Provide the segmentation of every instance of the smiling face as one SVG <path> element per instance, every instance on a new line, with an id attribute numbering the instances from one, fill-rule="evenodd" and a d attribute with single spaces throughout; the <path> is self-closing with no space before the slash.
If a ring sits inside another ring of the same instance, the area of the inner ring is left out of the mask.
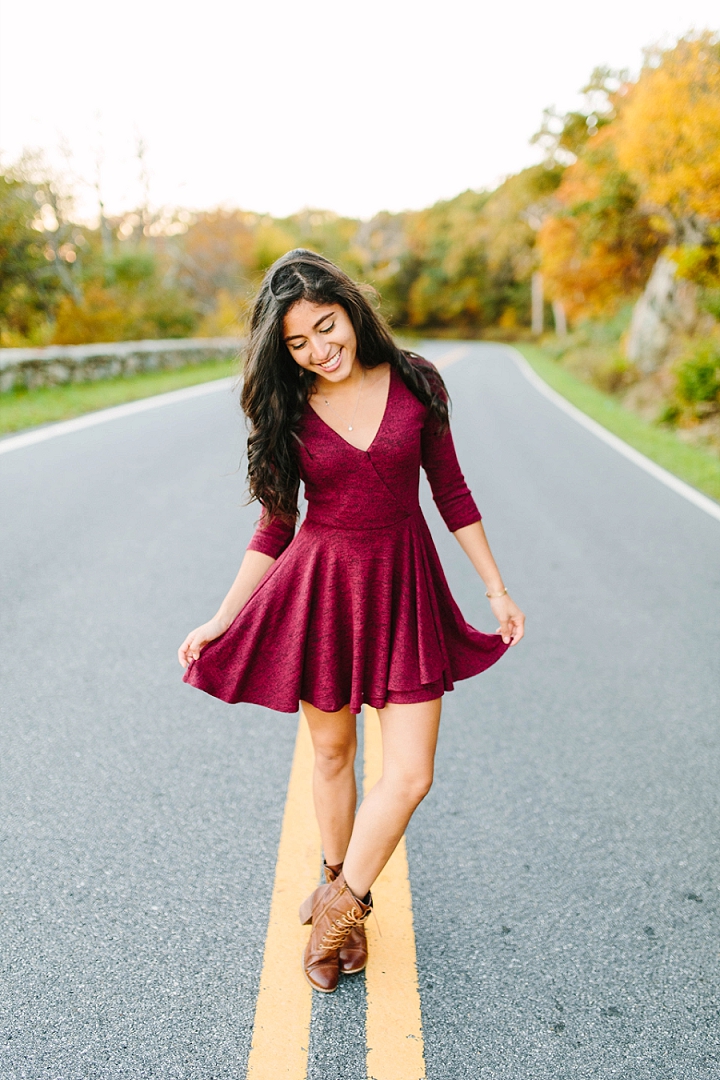
<path id="1" fill-rule="evenodd" d="M 356 364 L 357 340 L 350 318 L 340 304 L 317 304 L 302 299 L 292 306 L 283 320 L 283 337 L 292 357 L 299 366 L 332 383 L 342 382 L 351 375 Z"/>

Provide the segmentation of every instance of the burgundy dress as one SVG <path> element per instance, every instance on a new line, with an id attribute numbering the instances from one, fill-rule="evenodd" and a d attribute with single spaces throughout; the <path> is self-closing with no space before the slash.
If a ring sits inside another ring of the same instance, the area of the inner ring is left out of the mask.
<path id="1" fill-rule="evenodd" d="M 466 623 L 451 594 L 418 499 L 420 465 L 426 470 L 435 502 L 451 532 L 480 520 L 480 514 L 461 473 L 450 432 L 438 437 L 433 418 L 392 368 L 385 412 L 378 432 L 367 452 L 353 447 L 307 406 L 301 429 L 300 469 L 307 500 L 306 518 L 293 540 L 294 526 L 261 521 L 248 547 L 277 559 L 226 632 L 208 645 L 186 671 L 183 680 L 225 701 L 256 703 L 281 712 L 295 713 L 302 699 L 329 713 L 348 705 L 356 714 L 364 703 L 379 709 L 387 702 L 412 703 L 438 698 L 457 681 L 479 673 L 497 661 L 507 648 L 499 634 L 483 634 Z"/>

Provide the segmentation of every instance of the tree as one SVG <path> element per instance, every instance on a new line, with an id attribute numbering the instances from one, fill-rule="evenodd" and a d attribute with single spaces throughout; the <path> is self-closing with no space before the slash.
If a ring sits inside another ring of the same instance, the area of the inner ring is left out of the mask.
<path id="1" fill-rule="evenodd" d="M 542 225 L 538 239 L 548 296 L 562 303 L 571 320 L 611 313 L 621 304 L 639 293 L 647 280 L 659 252 L 666 242 L 666 236 L 653 222 L 651 214 L 640 206 L 640 189 L 618 163 L 614 143 L 614 125 L 604 125 L 585 141 L 574 164 L 567 168 L 556 194 L 557 209 Z"/>
<path id="2" fill-rule="evenodd" d="M 478 328 L 493 322 L 498 313 L 491 304 L 486 254 L 480 230 L 480 213 L 488 198 L 487 192 L 466 191 L 452 200 L 439 202 L 426 210 L 407 215 L 405 229 L 407 249 L 398 272 L 412 268 L 412 274 L 406 274 L 407 292 L 405 307 L 407 325 L 414 328 L 447 327 Z"/>
<path id="3" fill-rule="evenodd" d="M 627 344 L 628 357 L 646 371 L 651 371 L 666 360 L 678 335 L 698 330 L 703 321 L 699 308 L 705 297 L 707 310 L 713 311 L 712 295 L 704 297 L 703 289 L 713 284 L 711 277 L 718 253 L 717 225 L 720 221 L 720 43 L 717 36 L 706 32 L 681 39 L 673 49 L 649 51 L 637 84 L 630 89 L 616 122 L 615 141 L 619 161 L 639 185 L 645 205 L 664 221 L 671 244 L 658 259 L 643 296 L 636 305 Z M 678 269 L 688 280 L 678 280 Z"/>
<path id="4" fill-rule="evenodd" d="M 77 242 L 83 240 L 81 233 L 69 218 L 70 199 L 37 156 L 26 155 L 0 175 L 0 342 L 4 345 L 44 343 L 50 332 L 52 312 L 63 293 L 79 295 L 74 264 L 78 254 Z"/>
<path id="5" fill-rule="evenodd" d="M 14 336 L 30 337 L 37 326 L 48 314 L 54 305 L 60 285 L 57 275 L 49 264 L 44 252 L 45 244 L 42 234 L 31 225 L 37 214 L 38 208 L 32 187 L 8 175 L 1 175 L 0 180 L 0 330 L 2 345 L 13 343 Z"/>
<path id="6" fill-rule="evenodd" d="M 64 344 L 105 341 L 187 337 L 197 325 L 197 311 L 187 293 L 163 275 L 159 253 L 126 241 L 110 261 L 102 263 L 102 277 L 94 274 L 85 281 L 81 299 L 66 295 L 58 305 L 53 341 Z M 101 238 L 97 230 L 94 238 L 97 244 Z"/>
<path id="7" fill-rule="evenodd" d="M 250 284 L 256 265 L 256 237 L 259 215 L 237 210 L 216 209 L 195 215 L 186 232 L 180 239 L 179 282 L 196 301 L 200 310 L 207 316 L 214 310 L 217 295 L 222 291 L 225 297 L 244 297 L 250 289 Z"/>
<path id="8" fill-rule="evenodd" d="M 708 223 L 720 221 L 720 44 L 716 35 L 704 33 L 698 36 L 682 38 L 672 50 L 649 50 L 638 82 L 630 88 L 615 125 L 614 139 L 619 163 L 640 187 L 644 202 L 665 219 L 676 240 L 695 242 L 705 236 Z"/>
<path id="9" fill-rule="evenodd" d="M 287 247 L 300 246 L 320 252 L 341 266 L 352 275 L 357 275 L 360 269 L 354 244 L 360 225 L 359 221 L 341 216 L 331 211 L 314 209 L 307 209 L 277 223 L 292 240 Z"/>
<path id="10" fill-rule="evenodd" d="M 530 280 L 540 261 L 537 246 L 538 231 L 555 204 L 555 193 L 563 175 L 563 166 L 550 160 L 543 165 L 532 166 L 505 180 L 487 199 L 480 216 L 480 233 L 486 252 L 490 285 L 494 306 L 502 325 L 508 328 L 518 324 L 530 325 Z"/>

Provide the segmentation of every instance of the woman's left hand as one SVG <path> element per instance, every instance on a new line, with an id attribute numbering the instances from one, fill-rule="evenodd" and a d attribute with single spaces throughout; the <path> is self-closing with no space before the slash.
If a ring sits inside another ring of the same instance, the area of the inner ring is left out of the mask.
<path id="1" fill-rule="evenodd" d="M 493 613 L 500 623 L 498 630 L 502 637 L 504 643 L 512 646 L 518 643 L 524 635 L 525 616 L 508 594 L 491 599 L 490 604 Z"/>

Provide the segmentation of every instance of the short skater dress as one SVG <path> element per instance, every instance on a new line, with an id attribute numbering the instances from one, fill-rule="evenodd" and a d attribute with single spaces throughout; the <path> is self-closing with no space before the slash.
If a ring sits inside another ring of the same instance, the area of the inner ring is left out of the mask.
<path id="1" fill-rule="evenodd" d="M 383 420 L 368 451 L 358 450 L 332 429 L 307 404 L 300 429 L 299 465 L 307 502 L 306 516 L 295 537 L 295 526 L 262 518 L 248 547 L 276 559 L 225 634 L 209 643 L 186 670 L 183 680 L 223 701 L 255 703 L 280 712 L 296 713 L 302 700 L 330 713 L 347 706 L 356 714 L 364 703 L 380 709 L 388 702 L 413 703 L 438 698 L 457 681 L 484 671 L 508 649 L 499 634 L 482 634 L 465 621 L 451 594 L 419 502 L 419 466 L 425 469 L 436 504 L 449 530 L 454 531 L 482 519 L 461 472 L 450 432 L 438 436 L 434 418 L 392 368 Z"/>

